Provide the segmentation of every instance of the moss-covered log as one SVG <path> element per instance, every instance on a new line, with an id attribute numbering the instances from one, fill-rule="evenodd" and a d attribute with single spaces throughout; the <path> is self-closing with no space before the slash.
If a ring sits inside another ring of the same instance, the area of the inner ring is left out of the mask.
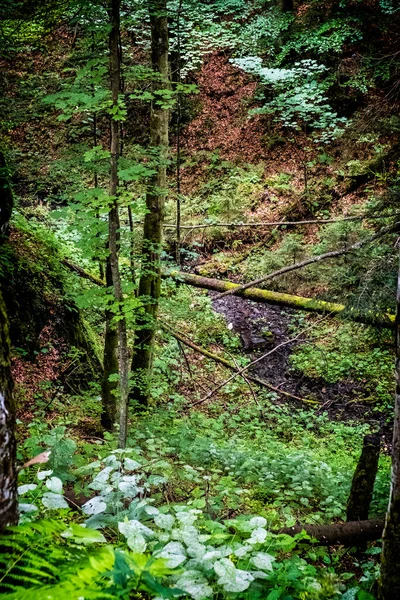
<path id="1" fill-rule="evenodd" d="M 340 544 L 348 547 L 359 546 L 371 541 L 376 541 L 382 537 L 384 522 L 383 518 L 382 519 L 371 520 L 341 523 L 326 525 L 298 525 L 273 531 L 276 534 L 285 534 L 293 536 L 304 531 L 311 537 L 316 539 L 319 545 L 331 545 Z M 397 600 L 400 596 L 395 596 Z"/>
<path id="2" fill-rule="evenodd" d="M 380 437 L 376 434 L 369 434 L 364 437 L 362 452 L 355 470 L 348 502 L 346 515 L 347 521 L 367 520 L 369 515 L 369 508 L 372 500 L 374 485 L 378 468 L 380 449 Z"/>
<path id="3" fill-rule="evenodd" d="M 330 313 L 333 316 L 338 316 L 358 322 L 379 327 L 394 329 L 395 321 L 395 316 L 389 313 L 360 312 L 349 308 L 342 304 L 325 301 L 266 290 L 258 288 L 249 288 L 244 290 L 239 291 L 237 295 L 257 302 L 288 307 L 299 310 L 308 311 L 324 314 Z M 178 282 L 205 289 L 217 291 L 222 293 L 229 290 L 240 288 L 240 285 L 230 282 L 176 271 L 163 276 L 166 278 L 171 277 Z"/>

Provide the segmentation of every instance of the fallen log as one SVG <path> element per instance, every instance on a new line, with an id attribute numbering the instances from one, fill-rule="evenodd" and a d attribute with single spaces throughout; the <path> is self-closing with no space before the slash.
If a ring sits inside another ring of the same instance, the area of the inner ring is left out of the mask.
<path id="1" fill-rule="evenodd" d="M 271 279 L 289 272 L 291 272 L 322 261 L 341 256 L 350 252 L 355 251 L 372 242 L 388 234 L 398 232 L 400 228 L 400 222 L 397 222 L 393 225 L 383 228 L 374 234 L 355 243 L 341 248 L 340 249 L 327 252 L 284 267 L 250 282 L 241 285 L 239 288 L 226 291 L 219 295 L 217 299 L 224 296 L 238 294 L 240 290 L 244 290 L 253 287 Z"/>
<path id="2" fill-rule="evenodd" d="M 332 545 L 339 544 L 349 547 L 363 545 L 368 542 L 379 540 L 382 536 L 384 525 L 384 519 L 369 520 L 323 525 L 314 525 L 302 524 L 277 530 L 273 530 L 272 533 L 277 534 L 285 534 L 293 536 L 304 531 L 311 537 L 317 540 L 318 545 Z"/>
<path id="3" fill-rule="evenodd" d="M 101 279 L 86 271 L 81 267 L 65 258 L 60 262 L 66 267 L 73 272 L 77 274 L 81 277 L 88 280 L 96 285 L 105 287 L 106 286 L 105 282 Z"/>
<path id="4" fill-rule="evenodd" d="M 330 313 L 333 316 L 342 316 L 347 319 L 365 324 L 383 328 L 394 329 L 395 325 L 395 316 L 390 313 L 376 313 L 372 311 L 363 312 L 347 307 L 343 304 L 330 302 L 283 293 L 253 287 L 243 290 L 237 291 L 236 295 L 254 301 L 262 303 L 288 307 L 299 310 L 308 311 L 324 314 Z M 235 290 L 242 287 L 240 285 L 227 281 L 212 278 L 208 278 L 179 271 L 175 271 L 168 274 L 164 273 L 161 277 L 165 278 L 172 277 L 175 281 L 196 287 L 216 291 L 222 293 L 231 290 Z"/>
<path id="5" fill-rule="evenodd" d="M 237 291 L 235 295 L 257 302 L 287 307 L 299 310 L 324 314 L 329 313 L 333 316 L 342 316 L 347 319 L 357 322 L 377 327 L 395 329 L 395 315 L 388 313 L 374 313 L 373 311 L 361 312 L 340 303 L 335 303 L 309 298 L 252 287 L 244 290 Z M 166 279 L 171 278 L 178 282 L 195 287 L 211 290 L 223 293 L 232 289 L 242 288 L 240 285 L 227 281 L 204 277 L 179 271 L 162 273 L 162 278 Z M 62 259 L 62 264 L 80 276 L 99 286 L 105 287 L 105 282 L 66 259 Z"/>

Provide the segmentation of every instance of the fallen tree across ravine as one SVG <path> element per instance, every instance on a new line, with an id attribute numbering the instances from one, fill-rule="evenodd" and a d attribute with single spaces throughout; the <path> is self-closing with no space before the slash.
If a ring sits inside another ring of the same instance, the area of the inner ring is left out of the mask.
<path id="1" fill-rule="evenodd" d="M 372 311 L 363 312 L 350 308 L 343 304 L 324 301 L 312 298 L 309 298 L 253 287 L 242 290 L 240 285 L 227 281 L 204 277 L 179 271 L 172 271 L 174 272 L 162 274 L 164 278 L 172 277 L 175 281 L 188 285 L 200 288 L 223 293 L 231 290 L 235 290 L 235 295 L 254 301 L 267 304 L 289 307 L 294 309 L 325 314 L 329 313 L 333 316 L 341 316 L 347 319 L 365 324 L 383 328 L 394 329 L 395 325 L 395 315 L 388 313 L 376 313 Z"/>
<path id="2" fill-rule="evenodd" d="M 333 317 L 341 316 L 346 319 L 380 328 L 395 329 L 395 315 L 391 313 L 379 313 L 372 311 L 360 311 L 340 303 L 336 303 L 258 288 L 253 287 L 245 289 L 239 289 L 243 286 L 229 281 L 209 278 L 180 271 L 162 272 L 162 279 L 172 278 L 176 282 L 221 293 L 235 289 L 235 295 L 257 302 L 291 308 L 308 312 L 315 312 L 321 314 L 329 314 Z M 99 286 L 105 286 L 106 283 L 67 259 L 63 259 L 62 264 L 78 275 Z"/>

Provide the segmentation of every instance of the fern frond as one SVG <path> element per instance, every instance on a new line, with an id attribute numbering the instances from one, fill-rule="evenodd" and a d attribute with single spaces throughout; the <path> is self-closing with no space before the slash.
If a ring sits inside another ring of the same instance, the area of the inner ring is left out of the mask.
<path id="1" fill-rule="evenodd" d="M 109 580 L 103 576 L 111 570 L 115 558 L 113 550 L 108 547 L 95 548 L 90 550 L 85 546 L 61 535 L 68 527 L 63 523 L 52 521 L 41 521 L 7 529 L 7 534 L 0 538 L 0 593 L 3 600 L 76 600 L 83 597 L 87 600 L 110 600 L 116 597 L 107 591 Z"/>

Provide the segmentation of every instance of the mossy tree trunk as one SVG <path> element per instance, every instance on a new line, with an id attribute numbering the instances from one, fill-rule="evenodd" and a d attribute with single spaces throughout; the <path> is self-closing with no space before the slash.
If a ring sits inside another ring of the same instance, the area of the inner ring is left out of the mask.
<path id="1" fill-rule="evenodd" d="M 104 342 L 103 375 L 101 384 L 102 392 L 102 407 L 101 422 L 104 429 L 108 431 L 112 430 L 116 421 L 117 407 L 117 394 L 118 384 L 115 379 L 110 380 L 111 376 L 118 374 L 119 370 L 118 359 L 118 333 L 116 328 L 112 321 L 113 314 L 108 308 L 105 315 L 105 335 Z M 106 263 L 106 283 L 107 287 L 113 290 L 113 282 L 111 272 L 111 266 L 109 256 Z"/>
<path id="2" fill-rule="evenodd" d="M 108 238 L 109 260 L 114 296 L 117 306 L 117 315 L 118 319 L 117 326 L 119 361 L 119 388 L 120 418 L 119 447 L 124 448 L 126 444 L 128 411 L 129 371 L 129 358 L 126 320 L 124 316 L 122 284 L 119 265 L 119 212 L 117 200 L 118 188 L 118 171 L 120 140 L 120 122 L 117 117 L 118 113 L 118 103 L 121 84 L 121 71 L 119 47 L 120 27 L 120 0 L 110 0 L 109 9 L 111 29 L 109 38 L 110 54 L 109 64 L 112 101 L 114 111 L 110 126 L 110 181 L 109 192 L 112 202 L 108 221 L 109 227 Z"/>
<path id="3" fill-rule="evenodd" d="M 381 561 L 381 575 L 379 596 L 381 600 L 398 600 L 400 597 L 400 267 L 399 269 L 397 291 L 396 336 L 396 381 L 394 425 L 392 451 L 392 472 L 390 497 L 383 537 L 383 543 Z"/>
<path id="4" fill-rule="evenodd" d="M 353 476 L 352 484 L 347 506 L 346 518 L 348 522 L 359 521 L 363 521 L 368 519 L 370 504 L 372 500 L 374 485 L 378 468 L 380 449 L 380 437 L 376 434 L 371 434 L 364 437 L 362 452 Z"/>
<path id="5" fill-rule="evenodd" d="M 149 9 L 151 25 L 152 67 L 157 76 L 152 83 L 154 98 L 151 109 L 150 126 L 150 145 L 153 150 L 157 150 L 158 162 L 156 174 L 152 178 L 146 198 L 147 213 L 144 222 L 141 277 L 139 283 L 139 296 L 144 304 L 144 313 L 138 322 L 132 364 L 133 383 L 130 398 L 139 405 L 147 405 L 152 364 L 154 341 L 161 283 L 160 262 L 165 199 L 167 191 L 166 168 L 168 149 L 168 132 L 169 110 L 162 98 L 162 90 L 169 90 L 168 41 L 168 30 L 166 0 L 149 0 Z"/>

